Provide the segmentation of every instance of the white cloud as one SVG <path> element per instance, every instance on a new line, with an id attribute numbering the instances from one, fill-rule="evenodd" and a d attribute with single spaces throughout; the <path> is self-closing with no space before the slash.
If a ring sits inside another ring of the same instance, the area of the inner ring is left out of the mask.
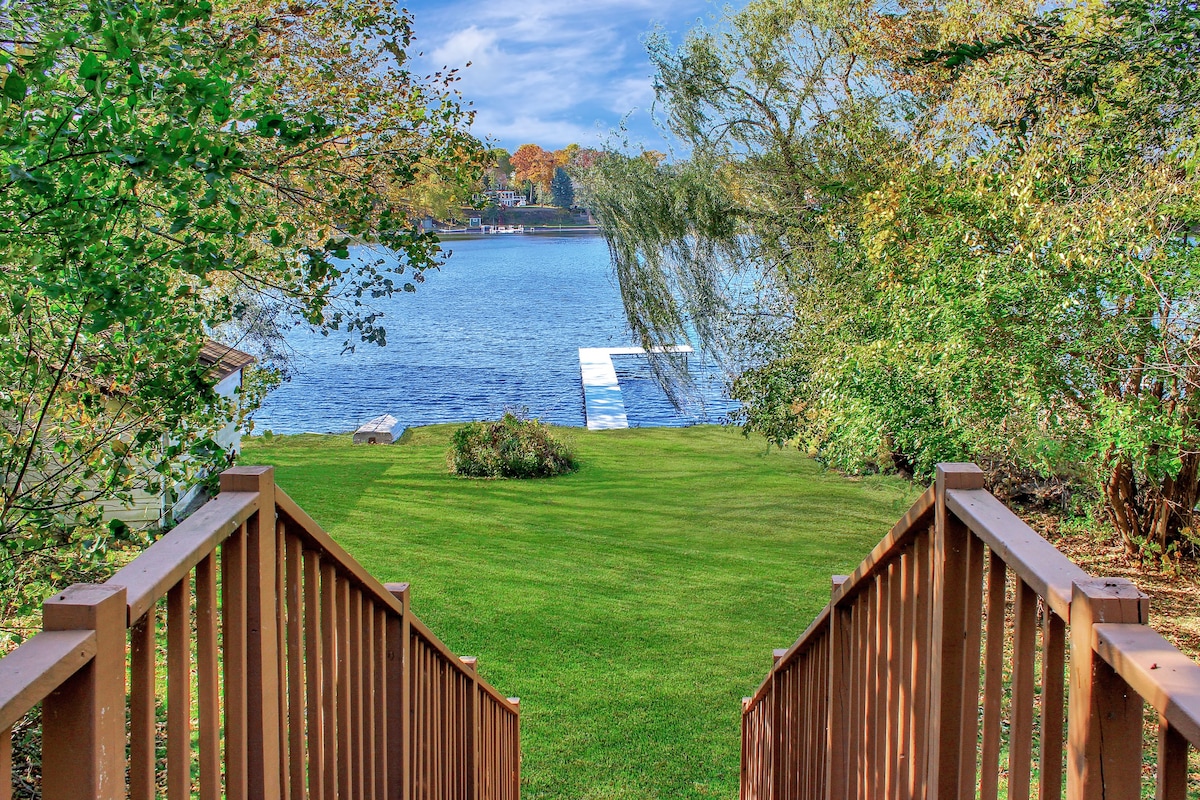
<path id="1" fill-rule="evenodd" d="M 478 67 L 486 67 L 493 61 L 496 53 L 494 46 L 497 35 L 494 31 L 481 31 L 477 26 L 473 25 L 467 28 L 454 33 L 430 54 L 431 59 L 441 65 L 448 65 L 452 67 L 462 67 L 469 63 Z"/>

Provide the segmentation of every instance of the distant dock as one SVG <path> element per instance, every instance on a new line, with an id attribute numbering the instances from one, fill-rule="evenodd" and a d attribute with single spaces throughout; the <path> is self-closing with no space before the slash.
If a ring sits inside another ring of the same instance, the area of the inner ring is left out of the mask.
<path id="1" fill-rule="evenodd" d="M 629 427 L 623 396 L 612 360 L 612 356 L 648 356 L 646 349 L 638 347 L 623 348 L 579 348 L 579 358 L 584 397 L 586 426 L 590 430 L 620 429 Z M 693 349 L 687 345 L 653 349 L 655 353 L 692 353 Z"/>

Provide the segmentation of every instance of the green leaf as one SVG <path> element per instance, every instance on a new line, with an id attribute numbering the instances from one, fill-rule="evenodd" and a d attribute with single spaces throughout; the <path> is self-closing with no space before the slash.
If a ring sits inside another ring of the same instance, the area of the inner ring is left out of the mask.
<path id="1" fill-rule="evenodd" d="M 9 72 L 5 79 L 3 89 L 3 94 L 11 100 L 15 102 L 20 102 L 24 100 L 27 90 L 27 85 L 25 79 L 14 70 Z"/>

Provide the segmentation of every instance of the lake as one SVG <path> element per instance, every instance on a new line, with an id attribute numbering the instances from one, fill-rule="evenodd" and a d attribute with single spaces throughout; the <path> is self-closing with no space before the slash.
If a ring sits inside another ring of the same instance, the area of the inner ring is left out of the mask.
<path id="1" fill-rule="evenodd" d="M 307 330 L 292 331 L 288 340 L 296 353 L 293 378 L 272 393 L 255 416 L 256 433 L 346 432 L 378 414 L 392 413 L 404 426 L 498 418 L 506 409 L 526 409 L 529 415 L 557 425 L 585 425 L 578 353 L 579 347 L 619 347 L 632 345 L 604 240 L 596 235 L 498 235 L 445 242 L 452 255 L 440 270 L 429 272 L 417 291 L 374 302 L 385 315 L 388 346 L 359 344 L 354 353 L 342 353 L 343 335 L 325 337 Z M 650 374 L 644 357 L 614 359 L 631 426 L 674 426 L 723 421 L 735 405 L 725 397 L 725 380 L 718 370 L 693 356 L 690 367 L 698 388 L 698 400 L 682 412 L 673 408 Z"/>

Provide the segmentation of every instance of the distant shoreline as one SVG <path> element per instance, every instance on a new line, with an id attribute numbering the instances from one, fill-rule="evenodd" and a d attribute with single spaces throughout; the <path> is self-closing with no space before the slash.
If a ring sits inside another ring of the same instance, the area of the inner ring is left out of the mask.
<path id="1" fill-rule="evenodd" d="M 526 225 L 521 233 L 485 233 L 478 229 L 467 229 L 433 230 L 441 238 L 480 238 L 496 236 L 518 236 L 530 234 L 600 234 L 600 227 L 594 225 L 582 226 L 532 226 Z"/>

